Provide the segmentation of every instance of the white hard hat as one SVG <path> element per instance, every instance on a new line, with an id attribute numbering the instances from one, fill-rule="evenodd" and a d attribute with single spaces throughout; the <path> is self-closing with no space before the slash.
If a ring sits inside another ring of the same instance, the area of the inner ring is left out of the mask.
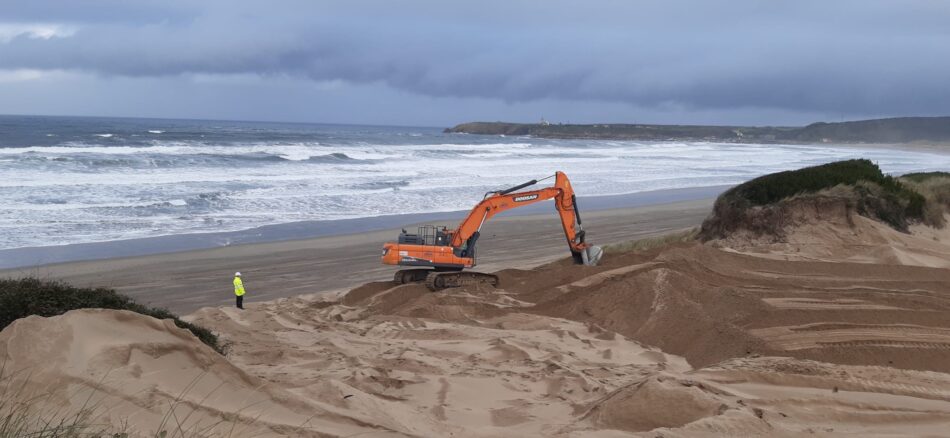
<path id="1" fill-rule="evenodd" d="M 237 276 L 241 276 L 241 273 L 239 272 L 237 272 L 233 275 Z"/>

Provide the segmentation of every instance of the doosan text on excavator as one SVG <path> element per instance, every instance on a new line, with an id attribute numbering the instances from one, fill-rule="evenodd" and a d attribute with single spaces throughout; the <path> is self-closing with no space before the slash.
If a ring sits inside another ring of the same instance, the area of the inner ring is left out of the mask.
<path id="1" fill-rule="evenodd" d="M 399 284 L 424 281 L 432 291 L 471 284 L 489 284 L 496 287 L 500 281 L 496 275 L 462 270 L 476 266 L 476 245 L 482 227 L 487 220 L 500 212 L 525 206 L 553 198 L 574 262 L 594 267 L 603 255 L 602 248 L 586 243 L 575 195 L 567 176 L 559 171 L 552 175 L 555 180 L 553 186 L 527 191 L 518 191 L 537 184 L 540 180 L 533 180 L 505 190 L 487 192 L 455 230 L 428 225 L 419 228 L 417 233 L 407 233 L 404 229 L 396 241 L 384 244 L 382 259 L 384 264 L 414 267 L 397 271 L 394 276 L 395 282 Z"/>

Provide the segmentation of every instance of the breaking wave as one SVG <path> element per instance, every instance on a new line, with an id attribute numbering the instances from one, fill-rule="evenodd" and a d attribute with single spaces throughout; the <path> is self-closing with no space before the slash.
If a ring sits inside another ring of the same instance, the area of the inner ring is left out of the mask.
<path id="1" fill-rule="evenodd" d="M 950 167 L 948 155 L 878 149 L 780 145 L 742 145 L 674 142 L 660 143 L 584 140 L 565 140 L 444 134 L 435 129 L 282 125 L 278 126 L 220 122 L 168 122 L 168 129 L 154 129 L 154 121 L 111 121 L 107 130 L 92 119 L 30 127 L 37 134 L 23 141 L 0 144 L 0 200 L 5 208 L 0 210 L 0 248 L 53 245 L 196 232 L 229 231 L 285 222 L 363 217 L 405 213 L 466 210 L 488 190 L 508 187 L 561 170 L 567 173 L 581 196 L 620 194 L 665 189 L 734 184 L 762 174 L 854 157 L 877 160 L 885 171 L 897 173 Z"/>

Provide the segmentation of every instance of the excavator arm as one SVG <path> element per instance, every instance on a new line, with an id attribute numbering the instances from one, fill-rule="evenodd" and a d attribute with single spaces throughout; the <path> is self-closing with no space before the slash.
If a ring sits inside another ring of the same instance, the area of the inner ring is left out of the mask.
<path id="1" fill-rule="evenodd" d="M 398 284 L 424 281 L 429 289 L 434 291 L 471 284 L 486 284 L 497 286 L 500 280 L 497 275 L 462 270 L 475 266 L 475 249 L 481 227 L 493 216 L 505 211 L 553 199 L 572 255 L 577 264 L 596 265 L 603 253 L 600 248 L 586 243 L 573 189 L 566 175 L 556 171 L 554 185 L 536 190 L 518 191 L 539 183 L 537 179 L 505 190 L 489 192 L 471 211 L 455 230 L 449 230 L 429 225 L 421 227 L 418 234 L 407 233 L 404 229 L 398 241 L 384 244 L 382 258 L 384 264 L 411 267 L 397 271 L 394 275 L 394 281 Z"/>
<path id="2" fill-rule="evenodd" d="M 460 255 L 465 256 L 472 254 L 481 228 L 487 220 L 499 213 L 554 198 L 556 211 L 558 212 L 566 238 L 572 254 L 578 263 L 587 264 L 595 264 L 600 257 L 600 250 L 586 243 L 574 192 L 566 175 L 559 171 L 554 174 L 555 182 L 553 186 L 536 190 L 518 192 L 519 190 L 538 183 L 534 180 L 503 191 L 491 192 L 478 204 L 460 224 L 453 234 L 451 246 L 457 248 L 464 248 Z"/>

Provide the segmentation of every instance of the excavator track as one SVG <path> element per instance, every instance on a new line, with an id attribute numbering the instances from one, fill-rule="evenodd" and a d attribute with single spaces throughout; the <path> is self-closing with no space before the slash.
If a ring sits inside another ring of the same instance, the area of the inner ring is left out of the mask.
<path id="1" fill-rule="evenodd" d="M 499 284 L 499 277 L 495 275 L 477 272 L 448 271 L 442 272 L 434 271 L 430 271 L 425 280 L 427 288 L 433 291 L 437 291 L 449 288 L 481 284 L 496 286 Z"/>
<path id="2" fill-rule="evenodd" d="M 425 281 L 428 274 L 433 271 L 430 269 L 405 269 L 397 271 L 394 275 L 394 283 L 399 284 L 404 284 Z"/>

